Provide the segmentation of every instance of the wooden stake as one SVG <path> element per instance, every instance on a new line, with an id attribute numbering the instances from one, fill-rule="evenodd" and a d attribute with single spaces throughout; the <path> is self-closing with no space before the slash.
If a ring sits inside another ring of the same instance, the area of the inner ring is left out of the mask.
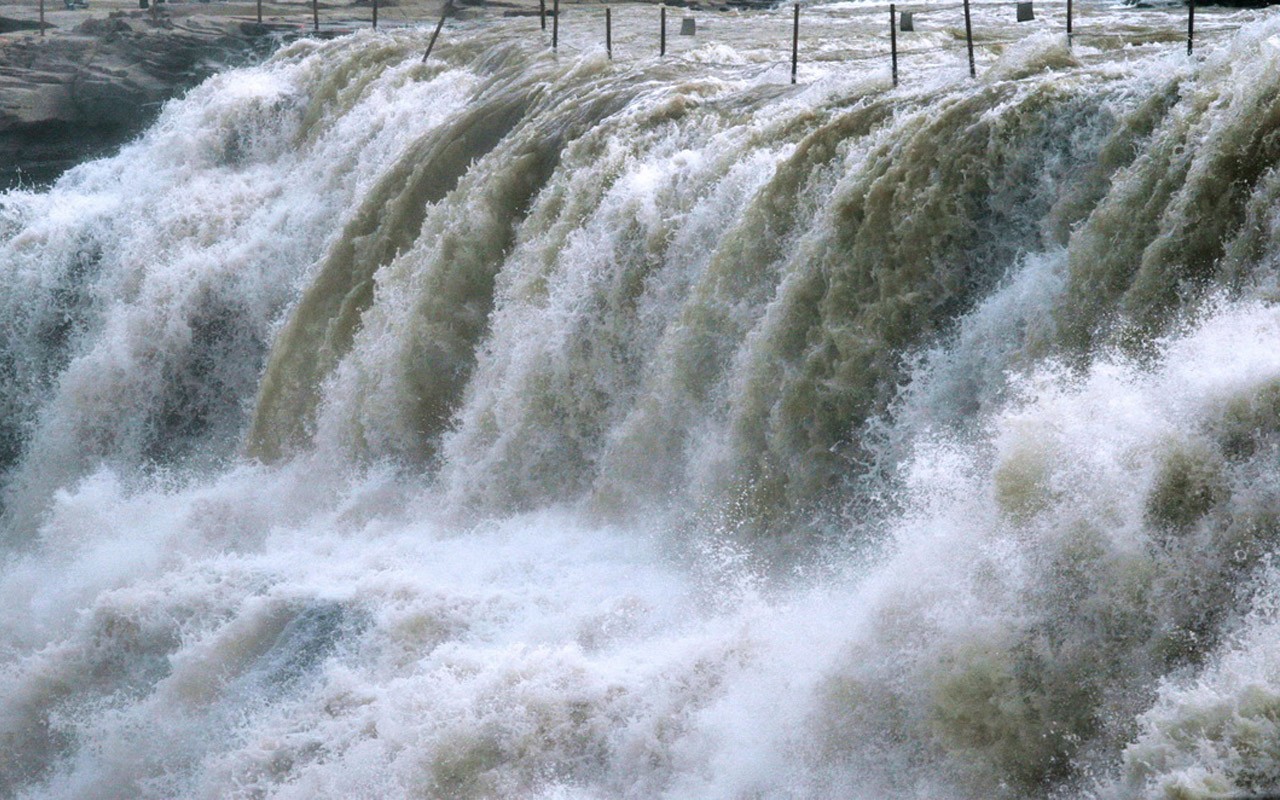
<path id="1" fill-rule="evenodd" d="M 891 3 L 889 8 L 890 14 L 890 32 L 891 50 L 892 82 L 894 87 L 898 86 L 899 79 L 898 72 L 898 58 L 896 36 L 897 23 L 896 20 L 896 4 Z"/>
<path id="2" fill-rule="evenodd" d="M 44 0 L 40 0 L 39 5 L 39 33 L 41 37 L 45 36 L 45 7 Z"/>
<path id="3" fill-rule="evenodd" d="M 666 46 L 666 7 L 664 5 L 660 7 L 660 56 L 665 56 Z"/>
<path id="4" fill-rule="evenodd" d="M 1072 0 L 1067 0 L 1067 8 L 1066 27 L 1068 46 L 1071 47 L 1073 32 L 1073 5 Z"/>
<path id="5" fill-rule="evenodd" d="M 263 20 L 262 13 L 262 0 L 257 0 L 256 4 L 257 16 L 257 23 L 261 26 Z"/>
<path id="6" fill-rule="evenodd" d="M 539 5 L 540 9 L 539 13 L 541 30 L 546 31 L 546 0 L 539 0 Z"/>
<path id="7" fill-rule="evenodd" d="M 792 48 L 791 71 L 791 82 L 794 86 L 797 80 L 798 52 L 798 45 L 800 14 L 800 5 L 797 1 L 793 7 L 794 12 L 793 17 L 793 33 Z"/>
<path id="8" fill-rule="evenodd" d="M 612 49 L 612 37 L 611 14 L 611 8 L 606 6 L 606 48 L 609 60 L 612 60 L 613 56 Z"/>
<path id="9" fill-rule="evenodd" d="M 313 28 L 314 32 L 319 33 L 318 0 L 313 0 Z"/>
<path id="10" fill-rule="evenodd" d="M 426 63 L 443 26 L 445 19 L 451 8 L 451 0 L 446 0 L 443 7 L 441 16 L 435 29 L 422 59 L 422 63 Z"/>
<path id="11" fill-rule="evenodd" d="M 969 0 L 964 0 L 964 16 L 969 65 L 969 69 L 971 78 L 976 78 L 976 69 L 973 45 L 970 6 Z"/>
<path id="12" fill-rule="evenodd" d="M 558 34 L 559 12 L 559 0 L 553 0 L 552 40 L 553 51 L 558 49 Z"/>
<path id="13" fill-rule="evenodd" d="M 372 0 L 372 27 L 376 30 L 378 26 L 378 11 L 379 9 L 378 0 Z"/>

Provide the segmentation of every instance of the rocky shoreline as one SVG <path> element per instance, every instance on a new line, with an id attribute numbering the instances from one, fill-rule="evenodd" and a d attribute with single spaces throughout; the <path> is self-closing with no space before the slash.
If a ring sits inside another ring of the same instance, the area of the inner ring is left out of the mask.
<path id="1" fill-rule="evenodd" d="M 192 15 L 174 19 L 169 13 L 113 11 L 106 17 L 88 17 L 73 28 L 40 36 L 29 34 L 0 37 L 0 188 L 48 182 L 75 163 L 109 152 L 133 137 L 153 121 L 162 104 L 223 68 L 264 56 L 275 44 L 263 26 L 233 19 Z"/>
<path id="2" fill-rule="evenodd" d="M 139 9 L 139 0 L 45 0 L 42 11 L 38 0 L 0 0 L 0 191 L 19 185 L 45 185 L 76 163 L 109 154 L 152 124 L 163 103 L 221 70 L 265 58 L 286 37 L 312 34 L 311 0 L 264 0 L 263 23 L 256 22 L 256 0 L 148 1 L 149 10 Z M 369 24 L 369 0 L 322 1 L 321 36 L 338 35 Z M 430 24 L 440 14 L 440 0 L 382 0 L 385 25 Z M 453 0 L 453 14 L 536 15 L 537 0 Z M 666 5 L 692 8 L 747 8 L 773 5 L 779 0 L 666 0 Z"/>

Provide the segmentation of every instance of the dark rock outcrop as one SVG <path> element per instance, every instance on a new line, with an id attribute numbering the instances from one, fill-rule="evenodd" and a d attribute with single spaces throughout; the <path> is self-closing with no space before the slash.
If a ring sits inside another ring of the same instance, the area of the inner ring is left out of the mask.
<path id="1" fill-rule="evenodd" d="M 19 182 L 38 183 L 51 180 L 75 163 L 109 152 L 133 137 L 153 121 L 162 104 L 220 69 L 263 56 L 275 43 L 256 25 L 209 17 L 186 17 L 177 21 L 164 14 L 115 12 L 109 17 L 88 19 L 74 29 L 43 37 L 27 36 L 0 39 L 0 189 Z"/>

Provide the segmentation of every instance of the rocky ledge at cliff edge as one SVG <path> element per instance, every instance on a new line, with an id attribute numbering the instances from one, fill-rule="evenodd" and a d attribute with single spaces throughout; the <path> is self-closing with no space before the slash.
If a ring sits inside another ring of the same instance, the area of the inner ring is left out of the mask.
<path id="1" fill-rule="evenodd" d="M 221 69 L 261 54 L 273 41 L 258 24 L 192 15 L 175 20 L 165 14 L 115 12 L 108 18 L 89 18 L 71 30 L 51 31 L 44 38 L 28 34 L 0 37 L 0 188 L 19 180 L 40 182 L 50 179 L 85 158 L 100 155 L 129 139 L 152 121 L 162 103 Z"/>

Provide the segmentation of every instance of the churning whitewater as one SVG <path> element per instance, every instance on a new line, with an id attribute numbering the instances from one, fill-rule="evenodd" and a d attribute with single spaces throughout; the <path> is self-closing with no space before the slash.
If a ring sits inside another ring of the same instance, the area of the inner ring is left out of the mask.
<path id="1" fill-rule="evenodd" d="M 1110 48 L 1050 31 L 984 49 L 977 82 L 952 50 L 907 60 L 897 89 L 885 63 L 843 59 L 880 46 L 845 23 L 849 3 L 807 7 L 811 53 L 794 88 L 764 28 L 785 28 L 788 11 L 712 17 L 667 59 L 640 53 L 648 21 L 621 22 L 613 62 L 580 26 L 554 54 L 517 19 L 452 24 L 426 64 L 419 30 L 290 43 L 263 65 L 223 72 L 165 108 L 153 128 L 113 158 L 81 165 L 50 186 L 0 194 L 0 792 L 18 798 L 1097 798 L 1218 798 L 1280 789 L 1280 30 L 1256 12 L 1185 56 L 1177 42 Z M 950 22 L 919 34 L 937 47 L 957 40 Z M 977 20 L 992 39 L 1011 34 L 988 8 Z"/>

